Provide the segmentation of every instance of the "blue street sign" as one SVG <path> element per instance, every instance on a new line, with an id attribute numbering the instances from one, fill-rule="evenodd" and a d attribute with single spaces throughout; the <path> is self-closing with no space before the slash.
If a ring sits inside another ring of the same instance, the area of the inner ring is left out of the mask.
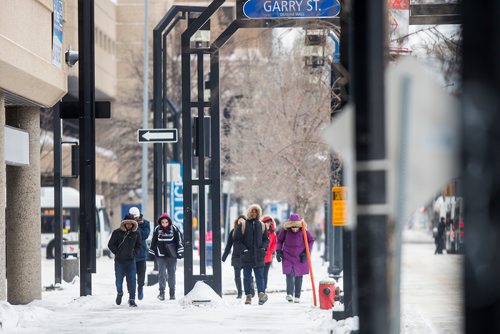
<path id="1" fill-rule="evenodd" d="M 243 13 L 247 18 L 254 19 L 285 18 L 325 18 L 338 16 L 340 12 L 340 4 L 338 0 L 247 0 L 243 6 Z"/>

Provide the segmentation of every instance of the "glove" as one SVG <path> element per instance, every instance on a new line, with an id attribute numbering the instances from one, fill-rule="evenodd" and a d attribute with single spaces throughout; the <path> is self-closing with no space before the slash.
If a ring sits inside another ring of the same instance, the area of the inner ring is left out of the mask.
<path id="1" fill-rule="evenodd" d="M 283 258 L 283 251 L 281 250 L 277 250 L 276 253 L 276 258 L 278 262 L 281 262 Z"/>
<path id="2" fill-rule="evenodd" d="M 307 256 L 305 252 L 303 252 L 299 255 L 300 257 L 300 262 L 303 263 L 306 261 Z"/>

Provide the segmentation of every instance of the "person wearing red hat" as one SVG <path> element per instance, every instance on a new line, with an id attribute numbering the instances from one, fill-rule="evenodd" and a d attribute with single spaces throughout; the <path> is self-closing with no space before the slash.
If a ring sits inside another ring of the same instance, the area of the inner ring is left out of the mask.
<path id="1" fill-rule="evenodd" d="M 277 237 L 275 232 L 276 228 L 276 224 L 273 218 L 268 215 L 264 215 L 261 220 L 265 224 L 269 239 L 269 245 L 266 251 L 264 262 L 264 279 L 265 289 L 267 289 L 268 278 L 269 270 L 271 266 L 273 259 L 274 254 L 277 246 Z"/>
<path id="2" fill-rule="evenodd" d="M 157 220 L 158 224 L 154 231 L 149 252 L 154 255 L 158 264 L 159 274 L 159 292 L 158 299 L 163 301 L 165 298 L 165 290 L 167 279 L 168 281 L 170 301 L 175 299 L 176 269 L 177 259 L 182 259 L 184 254 L 184 250 L 181 231 L 172 223 L 172 220 L 167 213 L 163 213 Z"/>

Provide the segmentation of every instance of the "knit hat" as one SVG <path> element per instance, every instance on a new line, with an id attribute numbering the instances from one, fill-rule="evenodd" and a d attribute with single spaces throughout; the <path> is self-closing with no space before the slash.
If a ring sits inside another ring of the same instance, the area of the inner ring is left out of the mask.
<path id="1" fill-rule="evenodd" d="M 161 220 L 162 220 L 166 218 L 171 226 L 172 224 L 172 220 L 170 216 L 166 213 L 162 213 L 158 219 L 157 222 L 160 226 L 161 222 Z"/>
<path id="2" fill-rule="evenodd" d="M 129 210 L 129 214 L 130 214 L 134 217 L 139 217 L 140 215 L 140 210 L 136 207 L 131 207 Z"/>

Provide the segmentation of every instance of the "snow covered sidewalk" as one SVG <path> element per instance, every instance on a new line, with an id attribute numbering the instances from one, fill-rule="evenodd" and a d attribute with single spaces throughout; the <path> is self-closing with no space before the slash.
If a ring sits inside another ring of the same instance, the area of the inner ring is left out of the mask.
<path id="1" fill-rule="evenodd" d="M 158 285 L 145 287 L 144 299 L 138 302 L 139 308 L 129 308 L 126 302 L 126 289 L 123 303 L 119 306 L 115 304 L 115 296 L 113 260 L 101 257 L 98 261 L 97 273 L 92 276 L 92 296 L 80 297 L 78 278 L 73 284 L 63 283 L 62 289 L 43 292 L 42 299 L 23 306 L 14 306 L 0 301 L 0 319 L 4 333 L 11 333 L 146 333 L 172 332 L 177 333 L 257 333 L 270 332 L 274 334 L 283 333 L 348 333 L 350 329 L 357 325 L 357 319 L 338 322 L 332 319 L 332 311 L 312 306 L 312 296 L 310 280 L 304 276 L 303 291 L 300 304 L 286 302 L 284 292 L 270 293 L 268 302 L 260 307 L 255 298 L 252 305 L 244 305 L 242 299 L 236 299 L 235 294 L 223 294 L 223 298 L 216 303 L 197 306 L 183 302 L 183 263 L 179 263 L 177 271 L 177 300 L 160 302 L 156 297 L 158 293 Z M 282 291 L 285 286 L 285 278 L 281 273 L 281 265 L 275 264 L 269 275 L 269 290 Z M 230 293 L 234 290 L 233 269 L 226 261 L 223 265 L 223 293 Z M 53 261 L 42 259 L 43 285 L 47 286 L 53 283 Z M 324 277 L 326 272 L 319 257 L 315 256 L 314 261 L 316 281 Z M 213 294 L 210 290 L 201 293 L 207 295 Z M 148 263 L 148 273 L 152 268 L 152 263 Z M 203 289 L 211 289 L 204 284 Z"/>

